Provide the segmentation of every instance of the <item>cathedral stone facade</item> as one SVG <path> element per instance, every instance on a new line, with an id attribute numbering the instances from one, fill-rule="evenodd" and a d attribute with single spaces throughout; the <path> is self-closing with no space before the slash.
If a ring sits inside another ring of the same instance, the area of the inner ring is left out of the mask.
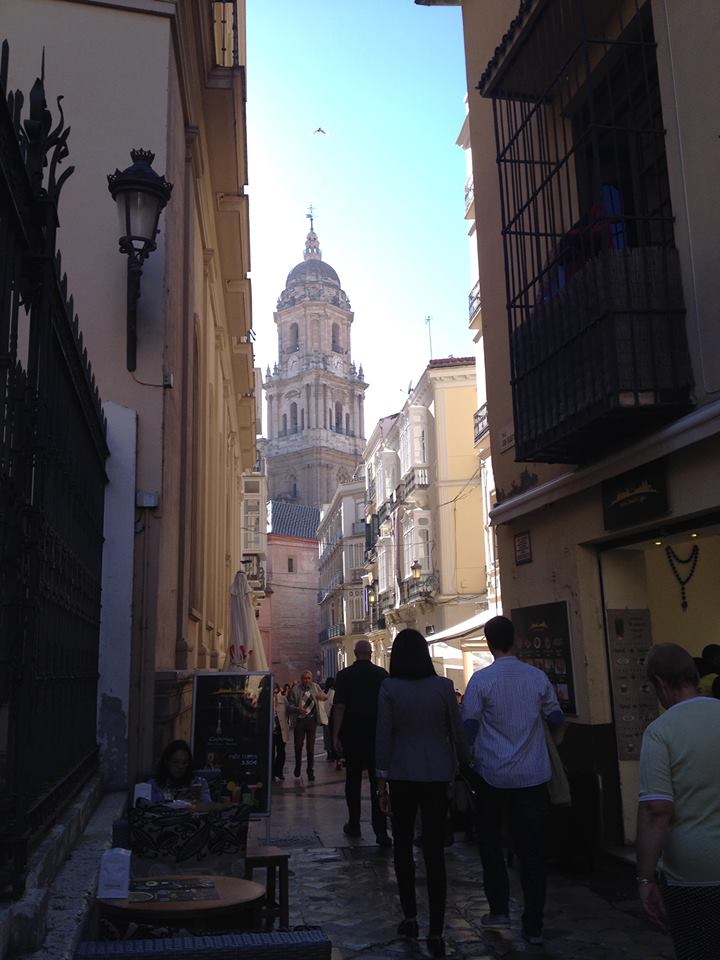
<path id="1" fill-rule="evenodd" d="M 265 380 L 267 407 L 268 435 L 265 445 L 269 499 L 295 502 L 318 508 L 331 500 L 338 483 L 350 480 L 362 456 L 364 445 L 364 393 L 367 388 L 361 366 L 356 367 L 351 355 L 351 329 L 353 313 L 336 271 L 322 259 L 320 247 L 311 221 L 311 229 L 307 236 L 304 257 L 289 273 L 274 316 L 278 335 L 278 360 L 272 372 L 268 369 Z"/>

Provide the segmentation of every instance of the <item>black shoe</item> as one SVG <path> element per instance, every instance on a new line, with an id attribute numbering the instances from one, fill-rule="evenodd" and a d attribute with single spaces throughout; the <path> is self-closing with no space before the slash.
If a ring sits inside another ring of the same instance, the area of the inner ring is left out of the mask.
<path id="1" fill-rule="evenodd" d="M 361 831 L 359 826 L 355 826 L 349 823 L 343 824 L 343 831 L 346 836 L 358 838 L 361 837 Z"/>
<path id="2" fill-rule="evenodd" d="M 295 779 L 299 779 L 301 775 L 301 768 L 299 767 L 295 767 L 294 771 L 294 775 Z"/>
<path id="3" fill-rule="evenodd" d="M 419 934 L 419 930 L 417 920 L 405 918 L 400 923 L 397 929 L 397 933 L 399 936 L 417 939 Z"/>
<path id="4" fill-rule="evenodd" d="M 446 956 L 446 948 L 444 938 L 440 935 L 430 935 L 427 939 L 427 947 L 432 957 L 437 958 L 442 958 Z"/>
<path id="5" fill-rule="evenodd" d="M 308 769 L 307 773 L 307 777 L 309 782 L 314 782 L 315 778 L 314 771 Z"/>
<path id="6" fill-rule="evenodd" d="M 379 847 L 386 848 L 390 848 L 394 845 L 391 838 L 387 832 L 380 832 L 376 834 L 376 842 Z"/>

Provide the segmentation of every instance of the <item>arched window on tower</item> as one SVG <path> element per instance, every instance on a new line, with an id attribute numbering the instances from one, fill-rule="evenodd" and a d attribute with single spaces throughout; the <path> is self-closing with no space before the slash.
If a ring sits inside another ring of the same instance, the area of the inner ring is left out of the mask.
<path id="1" fill-rule="evenodd" d="M 290 499 L 297 499 L 297 484 L 295 475 L 290 475 L 288 478 L 288 491 Z"/>
<path id="2" fill-rule="evenodd" d="M 335 431 L 338 433 L 342 433 L 343 425 L 342 403 L 337 402 L 335 406 Z"/>
<path id="3" fill-rule="evenodd" d="M 297 323 L 291 323 L 289 328 L 288 345 L 288 352 L 295 352 L 299 350 L 299 329 Z"/>
<path id="4" fill-rule="evenodd" d="M 345 415 L 345 433 L 350 436 L 350 417 L 349 413 Z"/>
<path id="5" fill-rule="evenodd" d="M 339 324 L 337 323 L 332 323 L 331 342 L 332 352 L 342 353 L 341 352 Z"/>
<path id="6" fill-rule="evenodd" d="M 300 427 L 301 431 L 304 431 L 305 427 L 305 409 L 303 408 L 302 407 L 301 412 Z"/>
<path id="7" fill-rule="evenodd" d="M 283 414 L 282 417 L 282 426 L 281 435 L 283 436 L 287 435 L 287 414 Z"/>
<path id="8" fill-rule="evenodd" d="M 296 434 L 298 431 L 298 411 L 296 402 L 292 402 L 290 406 L 290 430 L 291 434 Z"/>

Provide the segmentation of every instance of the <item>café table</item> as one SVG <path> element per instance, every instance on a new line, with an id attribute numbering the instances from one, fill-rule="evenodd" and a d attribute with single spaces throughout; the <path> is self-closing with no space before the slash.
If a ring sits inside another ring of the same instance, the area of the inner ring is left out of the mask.
<path id="1" fill-rule="evenodd" d="M 131 882 L 131 890 L 127 899 L 98 899 L 100 913 L 109 920 L 157 925 L 183 926 L 189 929 L 217 927 L 219 921 L 224 925 L 241 927 L 240 919 L 249 920 L 250 927 L 258 926 L 260 905 L 265 895 L 265 887 L 251 880 L 227 876 L 194 876 L 178 874 L 143 878 Z M 194 890 L 197 898 L 190 898 Z"/>

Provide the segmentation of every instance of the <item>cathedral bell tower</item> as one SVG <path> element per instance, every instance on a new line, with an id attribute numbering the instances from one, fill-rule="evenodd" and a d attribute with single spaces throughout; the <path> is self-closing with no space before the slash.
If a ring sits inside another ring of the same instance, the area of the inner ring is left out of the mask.
<path id="1" fill-rule="evenodd" d="M 290 501 L 319 508 L 331 499 L 338 483 L 349 480 L 360 462 L 364 445 L 364 393 L 366 389 L 362 366 L 356 367 L 351 355 L 351 329 L 353 313 L 336 271 L 323 260 L 311 214 L 303 260 L 289 272 L 274 315 L 278 337 L 278 360 L 272 372 L 268 368 L 264 385 L 267 401 L 268 438 L 265 446 L 269 499 Z"/>

